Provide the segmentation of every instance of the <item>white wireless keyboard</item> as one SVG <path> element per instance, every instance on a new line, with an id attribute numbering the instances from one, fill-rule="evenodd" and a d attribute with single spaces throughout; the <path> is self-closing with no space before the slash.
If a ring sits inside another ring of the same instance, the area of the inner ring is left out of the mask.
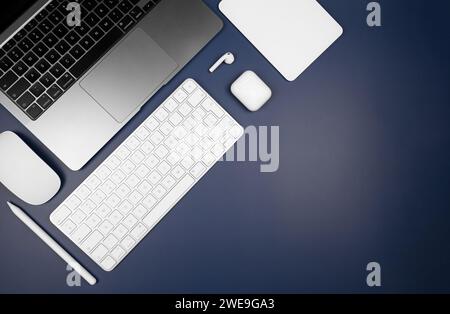
<path id="1" fill-rule="evenodd" d="M 209 95 L 193 79 L 188 79 L 101 165 L 50 215 L 51 222 L 78 246 L 105 271 L 112 271 L 199 180 L 236 142 L 243 134 L 243 128 Z"/>

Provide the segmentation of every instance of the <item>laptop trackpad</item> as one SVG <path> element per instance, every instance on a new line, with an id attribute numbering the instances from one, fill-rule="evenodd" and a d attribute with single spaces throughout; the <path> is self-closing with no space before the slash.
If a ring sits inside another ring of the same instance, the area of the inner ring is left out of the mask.
<path id="1" fill-rule="evenodd" d="M 141 28 L 137 28 L 101 62 L 92 71 L 80 84 L 83 89 L 91 95 L 114 119 L 120 123 L 124 121 L 156 91 L 177 68 L 178 64 L 146 33 Z"/>

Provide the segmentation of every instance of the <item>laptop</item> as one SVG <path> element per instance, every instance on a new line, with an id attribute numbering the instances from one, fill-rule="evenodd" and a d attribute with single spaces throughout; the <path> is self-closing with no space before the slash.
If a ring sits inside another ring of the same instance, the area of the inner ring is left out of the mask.
<path id="1" fill-rule="evenodd" d="M 157 91 L 174 77 L 222 28 L 222 21 L 200 0 L 81 0 L 76 3 L 65 0 L 16 0 L 3 3 L 0 12 L 0 103 L 23 124 L 66 165 L 73 171 L 80 170 L 140 109 Z M 77 15 L 82 23 L 75 23 Z"/>

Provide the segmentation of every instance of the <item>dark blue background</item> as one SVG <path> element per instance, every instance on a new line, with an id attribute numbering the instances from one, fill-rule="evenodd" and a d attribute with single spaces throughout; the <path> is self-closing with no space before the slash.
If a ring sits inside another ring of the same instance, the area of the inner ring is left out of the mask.
<path id="1" fill-rule="evenodd" d="M 0 191 L 0 292 L 144 292 L 167 293 L 292 292 L 449 292 L 450 246 L 450 112 L 448 19 L 450 4 L 446 1 L 405 0 L 381 1 L 383 12 L 383 26 L 372 30 L 365 23 L 367 0 L 321 0 L 322 5 L 344 26 L 345 35 L 294 83 L 285 81 L 228 21 L 223 31 L 167 86 L 160 91 L 128 126 L 79 173 L 71 172 L 44 147 L 4 109 L 0 107 L 0 131 L 11 130 L 20 134 L 63 177 L 64 187 L 53 201 L 45 206 L 33 208 L 19 201 L 1 186 Z M 260 174 L 258 163 L 219 163 L 172 211 L 114 272 L 106 274 L 49 222 L 49 214 L 188 76 L 196 79 L 243 125 L 279 125 L 281 133 L 281 168 L 276 174 Z M 12 199 L 31 215 L 100 280 L 96 287 L 67 288 L 65 264 L 57 257 L 13 216 L 4 203 Z M 274 98 L 258 113 L 248 113 L 227 91 L 231 82 L 246 69 L 255 70 L 274 90 Z M 367 288 L 365 266 L 373 260 L 382 264 L 382 288 Z M 229 49 L 237 55 L 234 66 L 224 66 L 214 75 L 207 74 L 207 67 Z M 208 6 L 217 11 L 218 0 L 207 0 Z"/>

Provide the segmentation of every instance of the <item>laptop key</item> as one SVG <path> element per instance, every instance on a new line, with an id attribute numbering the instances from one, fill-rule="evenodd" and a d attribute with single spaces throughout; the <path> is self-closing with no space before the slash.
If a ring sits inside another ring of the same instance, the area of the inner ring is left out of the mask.
<path id="1" fill-rule="evenodd" d="M 94 27 L 100 20 L 100 18 L 94 13 L 90 13 L 85 19 L 84 21 L 91 27 Z"/>
<path id="2" fill-rule="evenodd" d="M 35 67 L 39 72 L 43 74 L 50 68 L 50 64 L 44 59 L 40 59 L 36 64 Z"/>
<path id="3" fill-rule="evenodd" d="M 89 50 L 95 43 L 93 39 L 88 35 L 86 35 L 80 42 L 79 44 L 86 50 Z"/>
<path id="4" fill-rule="evenodd" d="M 68 54 L 66 54 L 60 61 L 61 64 L 67 69 L 68 69 L 75 63 L 75 59 Z"/>
<path id="5" fill-rule="evenodd" d="M 46 94 L 43 94 L 36 102 L 38 103 L 40 107 L 44 109 L 48 109 L 52 104 L 53 102 L 51 98 Z"/>
<path id="6" fill-rule="evenodd" d="M 95 9 L 94 11 L 97 15 L 98 16 L 101 18 L 102 18 L 107 14 L 108 10 L 108 8 L 102 3 L 100 3 Z"/>
<path id="7" fill-rule="evenodd" d="M 23 59 L 26 64 L 30 67 L 34 65 L 39 59 L 31 50 L 28 54 L 27 53 Z"/>
<path id="8" fill-rule="evenodd" d="M 11 39 L 3 45 L 3 49 L 6 51 L 8 51 L 14 47 L 16 43 L 17 42 L 13 39 Z"/>
<path id="9" fill-rule="evenodd" d="M 131 10 L 129 14 L 137 21 L 140 20 L 141 17 L 143 17 L 144 13 L 140 8 L 136 6 L 137 7 L 135 7 Z"/>
<path id="10" fill-rule="evenodd" d="M 24 54 L 18 47 L 15 47 L 9 51 L 8 54 L 9 58 L 14 62 L 16 62 L 22 58 Z"/>
<path id="11" fill-rule="evenodd" d="M 42 39 L 44 35 L 43 34 L 39 29 L 36 28 L 30 32 L 28 36 L 28 37 L 32 42 L 36 44 L 38 42 Z"/>
<path id="12" fill-rule="evenodd" d="M 26 111 L 28 115 L 29 115 L 32 120 L 36 120 L 44 111 L 36 104 L 32 104 Z"/>
<path id="13" fill-rule="evenodd" d="M 29 51 L 33 46 L 33 44 L 30 39 L 26 38 L 25 39 L 21 41 L 18 45 L 22 50 L 25 53 Z"/>
<path id="14" fill-rule="evenodd" d="M 52 33 L 49 33 L 43 40 L 43 42 L 50 48 L 52 48 L 58 41 L 57 37 Z"/>
<path id="15" fill-rule="evenodd" d="M 132 6 L 130 2 L 126 0 L 122 1 L 121 1 L 118 7 L 119 7 L 120 10 L 125 14 L 127 14 L 132 8 Z"/>
<path id="16" fill-rule="evenodd" d="M 64 67 L 58 63 L 54 65 L 49 71 L 55 78 L 59 78 L 65 71 Z"/>
<path id="17" fill-rule="evenodd" d="M 86 71 L 98 61 L 104 54 L 106 52 L 122 37 L 123 33 L 117 27 L 113 27 L 111 31 L 108 33 L 95 45 L 70 69 L 70 73 L 76 78 L 78 78 Z"/>
<path id="18" fill-rule="evenodd" d="M 70 45 L 64 40 L 62 40 L 56 44 L 55 48 L 62 56 L 70 50 Z"/>
<path id="19" fill-rule="evenodd" d="M 25 74 L 26 79 L 32 83 L 36 82 L 37 80 L 40 76 L 39 72 L 36 69 L 32 68 Z"/>
<path id="20" fill-rule="evenodd" d="M 75 31 L 77 32 L 79 36 L 83 37 L 84 36 L 89 32 L 90 28 L 88 27 L 86 23 L 81 23 L 81 25 L 76 27 L 75 26 Z"/>
<path id="21" fill-rule="evenodd" d="M 44 85 L 44 86 L 48 88 L 49 86 L 55 82 L 55 78 L 49 73 L 47 73 L 40 79 L 40 83 Z"/>
<path id="22" fill-rule="evenodd" d="M 6 56 L 0 60 L 0 69 L 4 70 L 2 71 L 7 71 L 13 66 L 13 62 Z"/>
<path id="23" fill-rule="evenodd" d="M 69 31 L 65 25 L 61 23 L 54 29 L 53 33 L 60 39 L 64 37 Z"/>
<path id="24" fill-rule="evenodd" d="M 69 73 L 65 73 L 57 82 L 57 83 L 63 90 L 67 90 L 75 81 L 75 80 Z"/>
<path id="25" fill-rule="evenodd" d="M 38 82 L 34 84 L 29 90 L 35 97 L 39 97 L 40 96 L 45 92 L 45 88 Z"/>
<path id="26" fill-rule="evenodd" d="M 122 31 L 126 32 L 134 25 L 134 21 L 130 16 L 126 15 L 119 23 L 118 25 L 122 30 Z"/>
<path id="27" fill-rule="evenodd" d="M 20 31 L 16 33 L 17 34 L 13 36 L 15 37 L 13 37 L 16 42 L 18 42 L 24 39 L 26 35 L 26 33 L 27 33 L 25 29 L 21 29 Z"/>
<path id="28" fill-rule="evenodd" d="M 51 64 L 55 64 L 61 57 L 61 56 L 55 49 L 51 49 L 45 56 L 46 60 Z"/>
<path id="29" fill-rule="evenodd" d="M 85 50 L 78 45 L 77 45 L 70 50 L 70 54 L 76 59 L 82 58 L 81 57 L 85 52 Z"/>
<path id="30" fill-rule="evenodd" d="M 99 41 L 104 34 L 104 33 L 101 28 L 97 26 L 97 27 L 94 28 L 89 34 L 95 41 Z"/>
<path id="31" fill-rule="evenodd" d="M 111 20 L 115 23 L 119 22 L 124 15 L 123 14 L 118 8 L 115 8 L 115 9 L 111 11 L 109 15 L 108 15 Z"/>
<path id="32" fill-rule="evenodd" d="M 13 70 L 18 76 L 22 76 L 28 69 L 28 67 L 21 61 L 17 62 L 13 68 Z"/>
<path id="33" fill-rule="evenodd" d="M 17 101 L 17 103 L 21 108 L 25 110 L 26 109 L 35 101 L 35 97 L 30 93 L 29 92 L 25 92 Z"/>
<path id="34" fill-rule="evenodd" d="M 49 33 L 53 28 L 54 27 L 52 23 L 48 20 L 44 20 L 46 21 L 41 22 L 37 28 L 45 34 Z"/>
<path id="35" fill-rule="evenodd" d="M 63 91 L 56 85 L 54 85 L 48 89 L 47 92 L 49 96 L 55 100 L 59 98 L 63 93 Z"/>
<path id="36" fill-rule="evenodd" d="M 20 78 L 7 92 L 7 94 L 14 100 L 15 100 L 19 97 L 29 88 L 31 84 L 24 78 Z"/>
<path id="37" fill-rule="evenodd" d="M 8 90 L 18 79 L 18 76 L 11 71 L 10 71 L 0 78 L 0 88 L 4 91 Z"/>
<path id="38" fill-rule="evenodd" d="M 108 31 L 112 28 L 114 24 L 109 17 L 105 17 L 99 24 L 103 31 L 107 32 Z"/>
<path id="39" fill-rule="evenodd" d="M 33 52 L 39 57 L 41 57 L 45 55 L 45 53 L 47 53 L 49 49 L 48 50 L 47 46 L 42 43 L 38 43 L 33 49 Z"/>

